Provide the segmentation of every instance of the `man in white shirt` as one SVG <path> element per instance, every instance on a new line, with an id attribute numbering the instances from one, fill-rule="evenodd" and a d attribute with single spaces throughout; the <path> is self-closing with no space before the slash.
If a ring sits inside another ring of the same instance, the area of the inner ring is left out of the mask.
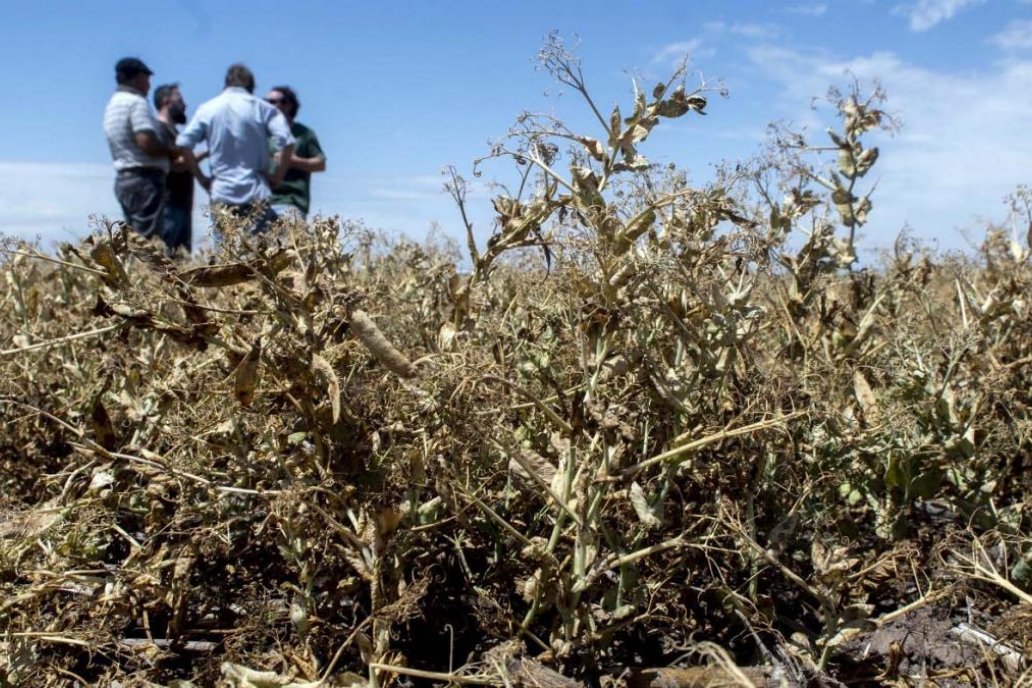
<path id="1" fill-rule="evenodd" d="M 271 188 L 280 185 L 289 164 L 279 164 L 270 176 L 270 140 L 273 150 L 280 152 L 280 160 L 289 161 L 294 150 L 294 140 L 287 120 L 277 108 L 254 96 L 255 80 L 250 70 L 245 65 L 235 64 L 228 69 L 223 92 L 200 106 L 192 119 L 176 140 L 177 145 L 191 149 L 203 142 L 207 142 L 212 180 L 210 192 L 212 203 L 228 207 L 235 215 L 253 218 L 252 233 L 260 233 L 274 217 L 268 206 Z"/>
<path id="2" fill-rule="evenodd" d="M 151 70 L 138 58 L 124 58 L 117 63 L 115 68 L 118 87 L 106 106 L 103 125 L 116 171 L 115 194 L 123 210 L 126 223 L 144 236 L 160 236 L 165 180 L 170 161 L 185 153 L 174 146 L 163 144 L 158 137 L 158 124 L 146 99 L 150 86 Z"/>

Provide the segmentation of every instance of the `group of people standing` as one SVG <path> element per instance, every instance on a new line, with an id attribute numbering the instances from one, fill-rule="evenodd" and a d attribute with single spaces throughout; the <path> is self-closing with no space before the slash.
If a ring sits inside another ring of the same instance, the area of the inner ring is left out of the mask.
<path id="1" fill-rule="evenodd" d="M 255 78 L 244 64 L 231 65 L 226 74 L 223 92 L 203 104 L 188 122 L 185 102 L 176 83 L 163 84 L 153 91 L 156 117 L 146 99 L 150 91 L 152 71 L 138 58 L 124 58 L 115 65 L 117 89 L 109 101 L 104 114 L 104 128 L 116 171 L 115 192 L 128 225 L 144 236 L 161 238 L 173 254 L 192 249 L 192 215 L 195 178 L 209 194 L 213 209 L 222 206 L 232 214 L 249 219 L 253 233 L 261 232 L 275 219 L 290 217 L 305 220 L 310 206 L 310 174 L 325 171 L 326 157 L 313 130 L 295 120 L 301 105 L 295 91 L 287 86 L 275 86 L 262 100 L 254 96 Z M 201 170 L 201 162 L 207 160 L 210 175 Z"/>

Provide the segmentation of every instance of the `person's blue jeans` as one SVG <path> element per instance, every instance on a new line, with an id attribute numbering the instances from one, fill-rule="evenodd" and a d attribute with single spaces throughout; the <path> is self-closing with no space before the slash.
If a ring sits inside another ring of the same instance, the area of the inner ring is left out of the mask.
<path id="1" fill-rule="evenodd" d="M 161 236 L 168 247 L 170 253 L 175 254 L 181 249 L 185 250 L 188 255 L 191 251 L 192 237 L 192 212 L 190 208 L 165 204 L 163 211 L 163 223 Z"/>
<path id="2" fill-rule="evenodd" d="M 272 204 L 270 209 L 277 219 L 286 219 L 297 220 L 303 222 L 306 220 L 306 214 L 299 208 L 290 204 Z"/>
<path id="3" fill-rule="evenodd" d="M 115 195 L 121 206 L 125 217 L 125 222 L 137 232 L 145 237 L 162 236 L 162 209 L 164 204 L 165 184 L 165 172 L 155 168 L 132 168 L 119 171 L 116 176 L 114 187 Z"/>
<path id="4" fill-rule="evenodd" d="M 264 202 L 250 203 L 237 205 L 218 202 L 212 206 L 220 206 L 229 209 L 235 218 L 246 218 L 248 222 L 246 229 L 250 234 L 255 235 L 265 232 L 268 227 L 277 217 L 270 206 Z M 216 221 L 215 231 L 217 235 L 222 233 Z"/>

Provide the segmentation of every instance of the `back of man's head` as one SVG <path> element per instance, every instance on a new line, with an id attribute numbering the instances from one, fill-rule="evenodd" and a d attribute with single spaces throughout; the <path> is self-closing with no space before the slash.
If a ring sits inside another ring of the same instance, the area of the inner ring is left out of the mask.
<path id="1" fill-rule="evenodd" d="M 255 81 L 253 73 L 243 64 L 235 64 L 230 66 L 226 73 L 225 82 L 225 88 L 238 87 L 243 88 L 253 94 L 255 87 Z"/>
<path id="2" fill-rule="evenodd" d="M 172 83 L 170 84 L 164 84 L 158 87 L 154 92 L 153 97 L 155 108 L 160 111 L 178 88 L 178 83 Z"/>

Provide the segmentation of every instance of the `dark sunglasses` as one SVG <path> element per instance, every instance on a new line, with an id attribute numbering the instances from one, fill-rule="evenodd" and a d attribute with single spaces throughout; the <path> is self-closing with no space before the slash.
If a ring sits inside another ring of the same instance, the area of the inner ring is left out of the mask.
<path id="1" fill-rule="evenodd" d="M 270 104 L 274 105 L 278 105 L 284 102 L 284 99 L 280 98 L 267 98 L 266 101 Z"/>

